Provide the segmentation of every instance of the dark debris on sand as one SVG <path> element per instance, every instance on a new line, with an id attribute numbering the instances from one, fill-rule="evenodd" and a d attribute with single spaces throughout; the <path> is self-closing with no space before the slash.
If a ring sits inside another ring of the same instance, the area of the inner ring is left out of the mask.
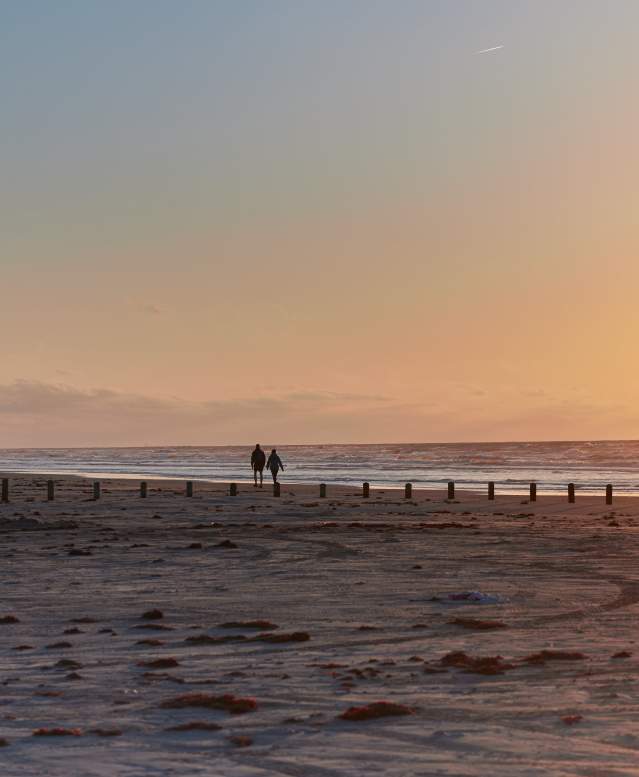
<path id="1" fill-rule="evenodd" d="M 454 651 L 445 655 L 440 661 L 441 666 L 460 668 L 467 672 L 486 675 L 492 675 L 501 674 L 508 670 L 515 668 L 515 665 L 504 661 L 503 657 L 498 655 L 494 656 L 474 657 L 468 655 L 462 651 Z"/>
<path id="2" fill-rule="evenodd" d="M 196 707 L 213 709 L 226 711 L 231 714 L 242 714 L 254 711 L 258 708 L 255 699 L 238 697 L 231 694 L 217 695 L 198 693 L 186 694 L 166 700 L 159 705 L 164 709 L 179 709 Z"/>
<path id="3" fill-rule="evenodd" d="M 279 626 L 267 620 L 251 620 L 249 621 L 232 621 L 223 623 L 218 625 L 218 628 L 231 629 L 258 629 L 263 631 L 279 629 Z"/>
<path id="4" fill-rule="evenodd" d="M 522 660 L 526 663 L 531 664 L 542 664 L 548 661 L 577 661 L 584 660 L 588 657 L 584 653 L 576 651 L 546 650 L 545 649 L 540 652 L 528 655 Z"/>
<path id="5" fill-rule="evenodd" d="M 140 618 L 144 620 L 157 620 L 161 619 L 165 616 L 162 611 L 158 609 L 152 609 L 143 613 Z"/>
<path id="6" fill-rule="evenodd" d="M 228 741 L 232 744 L 237 747 L 248 747 L 253 744 L 253 740 L 250 736 L 244 735 L 232 735 L 228 737 Z"/>
<path id="7" fill-rule="evenodd" d="M 259 634 L 252 638 L 250 641 L 257 641 L 275 644 L 294 642 L 304 642 L 311 639 L 310 635 L 306 632 L 291 632 L 293 633 L 269 634 L 271 633 Z"/>
<path id="8" fill-rule="evenodd" d="M 451 625 L 457 625 L 470 630 L 495 630 L 509 628 L 506 624 L 500 621 L 488 620 L 483 620 L 470 617 L 457 617 L 450 621 Z"/>
<path id="9" fill-rule="evenodd" d="M 411 715 L 415 713 L 414 709 L 405 705 L 384 701 L 380 701 L 361 706 L 352 706 L 338 716 L 342 720 L 359 722 L 384 717 L 390 717 Z"/>
<path id="10" fill-rule="evenodd" d="M 159 669 L 174 668 L 180 665 L 177 659 L 173 657 L 167 657 L 165 658 L 161 658 L 144 661 L 138 661 L 137 665 L 141 667 Z"/>
<path id="11" fill-rule="evenodd" d="M 166 728 L 166 731 L 174 732 L 197 731 L 217 731 L 222 729 L 222 726 L 214 722 L 202 721 L 191 721 L 189 722 Z"/>
<path id="12" fill-rule="evenodd" d="M 74 728 L 55 727 L 51 728 L 41 728 L 34 730 L 32 735 L 39 737 L 52 736 L 56 737 L 61 736 L 82 736 L 82 731 L 78 728 Z"/>

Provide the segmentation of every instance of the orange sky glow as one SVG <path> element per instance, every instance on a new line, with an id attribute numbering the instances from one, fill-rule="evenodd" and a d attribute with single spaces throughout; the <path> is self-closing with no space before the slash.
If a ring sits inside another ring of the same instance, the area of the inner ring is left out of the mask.
<path id="1" fill-rule="evenodd" d="M 9 119 L 2 151 L 1 280 L 0 445 L 11 446 L 278 443 L 638 438 L 639 370 L 633 351 L 639 332 L 639 232 L 637 228 L 639 107 L 628 88 L 639 61 L 634 35 L 639 22 L 639 3 L 516 2 L 450 3 L 271 4 L 149 4 L 135 4 L 63 4 L 60 17 L 45 8 L 4 11 L 0 91 Z"/>

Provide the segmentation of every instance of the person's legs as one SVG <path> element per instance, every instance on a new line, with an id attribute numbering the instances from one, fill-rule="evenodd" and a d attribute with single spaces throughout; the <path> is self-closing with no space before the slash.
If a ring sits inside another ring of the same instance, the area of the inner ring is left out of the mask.
<path id="1" fill-rule="evenodd" d="M 259 470 L 260 484 L 260 488 L 262 488 L 263 484 L 263 470 L 261 469 Z"/>
<path id="2" fill-rule="evenodd" d="M 254 487 L 257 487 L 257 469 L 255 466 L 253 470 L 254 472 Z"/>
<path id="3" fill-rule="evenodd" d="M 273 468 L 272 470 L 271 468 L 271 472 L 273 479 L 274 484 L 277 483 L 277 469 Z"/>

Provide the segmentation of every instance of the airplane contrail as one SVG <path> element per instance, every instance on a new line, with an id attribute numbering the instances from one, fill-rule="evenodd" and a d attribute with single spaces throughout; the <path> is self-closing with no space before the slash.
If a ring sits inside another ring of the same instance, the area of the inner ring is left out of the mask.
<path id="1" fill-rule="evenodd" d="M 476 54 L 482 54 L 496 51 L 504 48 L 504 46 L 502 45 L 487 48 L 476 52 Z"/>

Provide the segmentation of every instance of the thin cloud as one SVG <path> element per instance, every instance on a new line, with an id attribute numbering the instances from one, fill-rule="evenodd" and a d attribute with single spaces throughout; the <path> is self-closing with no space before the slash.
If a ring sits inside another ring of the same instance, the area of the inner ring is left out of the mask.
<path id="1" fill-rule="evenodd" d="M 163 314 L 161 308 L 154 304 L 144 304 L 138 307 L 138 311 L 147 315 L 157 316 Z"/>
<path id="2" fill-rule="evenodd" d="M 362 394 L 314 391 L 300 391 L 247 398 L 195 401 L 172 397 L 154 397 L 99 388 L 86 390 L 67 385 L 24 380 L 18 380 L 10 384 L 0 385 L 0 438 L 5 446 L 158 444 L 180 442 L 197 444 L 235 441 L 252 437 L 254 431 L 267 430 L 262 436 L 291 435 L 293 429 L 320 430 L 327 426 L 340 427 L 340 419 L 361 417 L 399 406 L 391 398 Z"/>

